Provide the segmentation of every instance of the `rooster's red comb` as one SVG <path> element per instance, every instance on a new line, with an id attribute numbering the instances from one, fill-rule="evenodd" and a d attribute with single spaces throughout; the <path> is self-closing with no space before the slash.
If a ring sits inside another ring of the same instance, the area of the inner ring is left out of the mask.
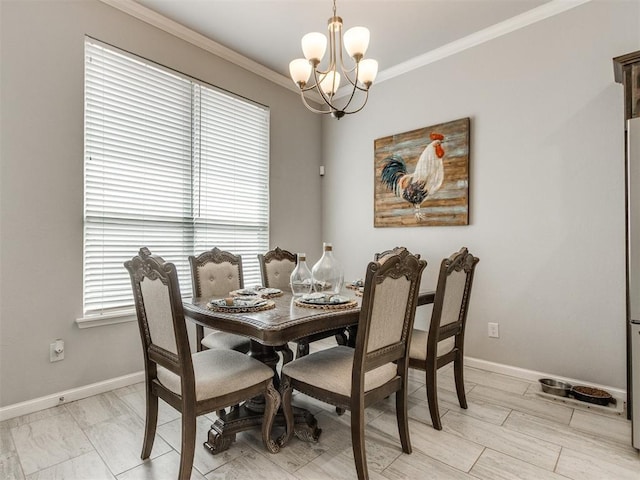
<path id="1" fill-rule="evenodd" d="M 436 133 L 431 133 L 430 136 L 431 140 L 444 140 L 444 136 L 442 134 Z"/>

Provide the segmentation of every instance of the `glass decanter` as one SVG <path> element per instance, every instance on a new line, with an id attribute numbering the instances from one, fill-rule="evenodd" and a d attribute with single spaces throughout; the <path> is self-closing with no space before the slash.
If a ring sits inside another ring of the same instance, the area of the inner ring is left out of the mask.
<path id="1" fill-rule="evenodd" d="M 306 253 L 297 253 L 297 264 L 290 276 L 290 285 L 292 292 L 295 297 L 310 293 L 312 286 L 312 274 L 306 263 Z"/>
<path id="2" fill-rule="evenodd" d="M 332 244 L 328 243 L 323 243 L 323 254 L 319 261 L 314 265 L 312 269 L 313 284 L 315 292 L 323 292 L 333 294 L 339 294 L 342 289 L 344 281 L 344 276 L 342 267 L 338 261 L 334 258 Z"/>

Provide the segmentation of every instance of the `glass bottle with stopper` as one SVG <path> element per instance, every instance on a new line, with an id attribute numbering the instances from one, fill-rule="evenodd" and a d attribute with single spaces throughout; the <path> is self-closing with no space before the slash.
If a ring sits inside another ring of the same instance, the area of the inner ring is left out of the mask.
<path id="1" fill-rule="evenodd" d="M 339 294 L 342 289 L 344 281 L 344 276 L 342 267 L 333 255 L 332 243 L 323 243 L 323 254 L 319 261 L 314 265 L 312 269 L 313 285 L 314 291 L 331 294 Z"/>
<path id="2" fill-rule="evenodd" d="M 290 276 L 290 285 L 293 295 L 297 297 L 311 292 L 312 286 L 312 274 L 306 263 L 306 253 L 297 253 L 297 264 Z"/>

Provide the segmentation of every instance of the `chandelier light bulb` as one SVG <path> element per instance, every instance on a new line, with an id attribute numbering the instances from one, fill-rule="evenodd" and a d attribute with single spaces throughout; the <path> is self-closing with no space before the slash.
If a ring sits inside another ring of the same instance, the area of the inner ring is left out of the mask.
<path id="1" fill-rule="evenodd" d="M 357 26 L 351 28 L 344 33 L 343 39 L 344 47 L 347 52 L 355 61 L 359 61 L 365 54 L 368 47 L 370 36 L 369 30 L 365 27 Z"/>
<path id="2" fill-rule="evenodd" d="M 295 84 L 302 88 L 307 82 L 311 74 L 312 70 L 312 66 L 306 59 L 302 58 L 298 58 L 290 62 L 289 67 L 290 76 L 293 80 Z"/>
<path id="3" fill-rule="evenodd" d="M 374 81 L 377 75 L 378 69 L 378 62 L 373 59 L 365 59 L 360 61 L 358 69 L 358 81 L 362 84 L 368 89 Z"/>
<path id="4" fill-rule="evenodd" d="M 319 64 L 324 56 L 327 45 L 327 38 L 324 34 L 317 32 L 312 32 L 303 36 L 301 43 L 304 56 L 310 62 L 315 65 Z"/>
<path id="5" fill-rule="evenodd" d="M 340 74 L 333 70 L 328 72 L 320 82 L 320 87 L 325 94 L 330 96 L 334 95 L 337 91 L 339 87 L 341 79 Z"/>

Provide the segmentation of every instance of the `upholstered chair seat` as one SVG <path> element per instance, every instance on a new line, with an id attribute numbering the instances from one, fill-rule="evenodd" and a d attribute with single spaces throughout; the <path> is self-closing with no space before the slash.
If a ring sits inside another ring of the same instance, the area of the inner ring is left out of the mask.
<path id="1" fill-rule="evenodd" d="M 352 377 L 354 354 L 354 349 L 346 346 L 337 346 L 313 353 L 283 367 L 283 373 L 302 382 L 311 384 L 320 389 L 331 391 L 350 398 L 352 386 Z M 397 375 L 397 366 L 393 363 L 388 363 L 365 373 L 364 392 L 377 388 L 391 380 Z"/>
<path id="2" fill-rule="evenodd" d="M 428 332 L 420 329 L 414 329 L 412 334 L 410 346 L 410 357 L 414 359 L 420 359 L 426 361 L 428 355 L 427 346 Z M 452 336 L 437 343 L 437 356 L 439 357 L 453 350 L 455 346 L 455 339 Z"/>
<path id="3" fill-rule="evenodd" d="M 242 353 L 231 350 L 205 350 L 192 355 L 192 359 L 195 381 L 196 400 L 202 400 L 213 397 L 219 397 L 251 386 L 268 380 L 273 377 L 273 370 L 264 364 Z M 157 376 L 160 383 L 173 392 L 179 395 L 181 391 L 181 384 L 180 377 L 164 367 L 158 367 Z"/>
<path id="4" fill-rule="evenodd" d="M 244 336 L 233 334 L 227 332 L 215 331 L 203 337 L 201 341 L 202 346 L 208 349 L 225 349 L 238 351 L 244 353 L 249 352 L 250 341 Z"/>

